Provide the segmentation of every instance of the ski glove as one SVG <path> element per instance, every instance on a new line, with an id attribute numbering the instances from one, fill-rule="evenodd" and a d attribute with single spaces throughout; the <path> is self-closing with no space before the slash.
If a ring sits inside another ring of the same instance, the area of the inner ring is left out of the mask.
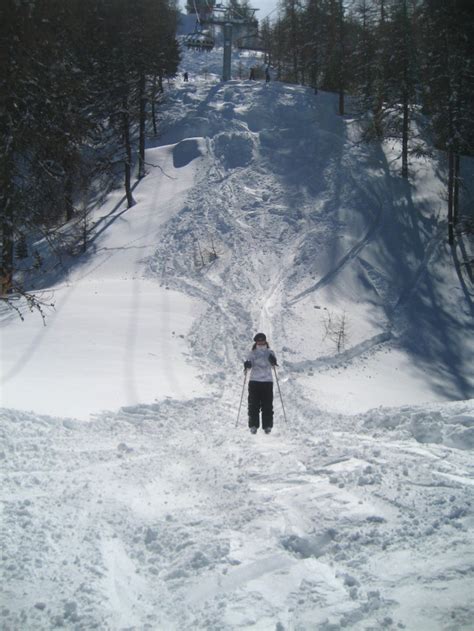
<path id="1" fill-rule="evenodd" d="M 277 360 L 275 356 L 271 354 L 269 356 L 269 361 L 272 366 L 277 366 Z"/>
<path id="2" fill-rule="evenodd" d="M 244 363 L 244 369 L 251 369 L 252 365 L 251 361 L 250 360 L 246 360 Z"/>

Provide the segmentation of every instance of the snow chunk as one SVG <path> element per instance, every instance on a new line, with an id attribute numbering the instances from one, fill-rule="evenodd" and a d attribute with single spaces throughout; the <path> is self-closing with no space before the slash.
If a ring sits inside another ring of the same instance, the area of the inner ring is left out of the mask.
<path id="1" fill-rule="evenodd" d="M 329 530 L 319 535 L 306 537 L 301 537 L 297 535 L 292 535 L 286 536 L 281 539 L 281 543 L 283 547 L 290 552 L 304 559 L 312 557 L 317 558 L 323 555 L 327 546 L 335 537 L 335 531 Z"/>
<path id="2" fill-rule="evenodd" d="M 414 437 L 417 442 L 424 444 L 442 444 L 459 449 L 469 450 L 474 448 L 474 419 L 471 413 L 472 403 L 468 401 L 460 405 L 467 407 L 468 413 L 457 413 L 458 404 L 434 406 L 424 409 L 416 407 L 405 407 L 397 409 L 380 408 L 372 410 L 365 415 L 364 422 L 366 427 L 390 430 Z"/>
<path id="3" fill-rule="evenodd" d="M 442 427 L 441 416 L 437 414 L 431 417 L 421 412 L 421 413 L 413 415 L 409 428 L 412 434 L 417 441 L 421 443 L 442 443 Z"/>
<path id="4" fill-rule="evenodd" d="M 66 429 L 73 430 L 78 430 L 82 429 L 82 424 L 80 421 L 73 419 L 67 418 L 62 421 L 63 425 Z"/>
<path id="5" fill-rule="evenodd" d="M 122 442 L 117 446 L 117 450 L 120 452 L 125 453 L 129 453 L 133 452 L 133 448 L 129 447 L 127 444 Z"/>
<path id="6" fill-rule="evenodd" d="M 252 161 L 253 155 L 253 140 L 249 134 L 240 132 L 233 132 L 229 133 L 220 133 L 214 139 L 214 149 L 216 154 L 224 164 L 225 168 L 229 169 L 246 166 Z"/>
<path id="7" fill-rule="evenodd" d="M 176 144 L 173 150 L 173 164 L 175 168 L 181 168 L 189 164 L 193 160 L 203 155 L 202 142 L 204 141 L 200 138 L 188 138 Z"/>
<path id="8" fill-rule="evenodd" d="M 474 427 L 468 428 L 457 427 L 448 434 L 446 442 L 448 445 L 460 449 L 474 449 Z"/>
<path id="9" fill-rule="evenodd" d="M 235 107 L 233 103 L 229 102 L 224 102 L 218 109 L 223 117 L 230 120 L 231 119 L 235 117 Z"/>

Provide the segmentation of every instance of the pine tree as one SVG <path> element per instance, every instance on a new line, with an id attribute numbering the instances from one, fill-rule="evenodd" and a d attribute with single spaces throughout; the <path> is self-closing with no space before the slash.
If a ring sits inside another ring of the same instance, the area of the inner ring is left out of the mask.
<path id="1" fill-rule="evenodd" d="M 381 42 L 374 57 L 377 63 L 374 75 L 374 85 L 372 89 L 372 108 L 375 134 L 378 138 L 391 137 L 401 141 L 401 176 L 408 178 L 412 112 L 417 103 L 417 57 L 418 51 L 413 32 L 415 13 L 413 7 L 409 6 L 408 0 L 398 0 L 387 7 L 385 2 L 380 3 L 380 19 L 377 31 L 381 34 Z"/>
<path id="2" fill-rule="evenodd" d="M 129 206 L 133 204 L 131 180 L 136 133 L 139 138 L 139 175 L 143 177 L 148 90 L 155 77 L 173 76 L 180 60 L 176 37 L 177 10 L 174 0 L 70 0 L 66 3 L 56 0 L 4 0 L 0 6 L 0 163 L 1 296 L 13 291 L 15 240 L 38 229 L 47 230 L 49 242 L 53 243 L 55 226 L 76 216 L 76 207 L 83 207 L 85 227 L 88 205 L 80 201 L 88 198 L 92 182 L 108 172 L 112 178 L 117 159 L 123 161 L 126 193 Z"/>
<path id="3" fill-rule="evenodd" d="M 305 47 L 307 54 L 307 63 L 309 78 L 309 83 L 317 94 L 320 82 L 323 57 L 324 32 L 323 25 L 323 13 L 321 5 L 321 0 L 309 0 L 306 9 L 306 13 L 304 19 L 305 30 L 304 35 Z"/>
<path id="4" fill-rule="evenodd" d="M 364 112 L 373 113 L 376 99 L 377 83 L 377 75 L 380 70 L 380 66 L 378 56 L 376 34 L 377 28 L 375 6 L 368 0 L 360 0 L 354 10 L 354 17 L 357 24 L 353 54 L 354 60 L 354 73 L 355 93 L 358 97 L 361 109 Z"/>
<path id="5" fill-rule="evenodd" d="M 447 152 L 448 172 L 447 192 L 448 202 L 448 239 L 450 244 L 454 244 L 454 233 L 459 214 L 458 210 L 460 169 L 460 155 L 474 155 L 474 123 L 472 115 L 472 104 L 474 100 L 474 17 L 470 3 L 465 0 L 454 0 L 449 6 L 439 0 L 425 0 L 423 18 L 424 53 L 423 74 L 423 95 L 424 111 L 430 115 L 436 144 L 441 149 Z"/>

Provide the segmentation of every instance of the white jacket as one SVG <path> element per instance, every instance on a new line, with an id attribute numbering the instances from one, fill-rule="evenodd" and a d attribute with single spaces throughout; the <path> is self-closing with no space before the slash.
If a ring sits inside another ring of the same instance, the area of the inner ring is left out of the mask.
<path id="1" fill-rule="evenodd" d="M 249 353 L 247 360 L 251 362 L 252 366 L 249 381 L 269 382 L 273 382 L 272 369 L 269 359 L 270 355 L 272 355 L 276 358 L 274 353 L 271 349 L 265 348 L 261 349 L 257 348 Z"/>

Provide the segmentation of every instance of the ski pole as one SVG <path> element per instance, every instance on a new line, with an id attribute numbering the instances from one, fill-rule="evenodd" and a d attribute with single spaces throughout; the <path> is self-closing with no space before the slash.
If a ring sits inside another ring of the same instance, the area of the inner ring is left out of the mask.
<path id="1" fill-rule="evenodd" d="M 285 419 L 285 423 L 288 423 L 284 406 L 282 396 L 280 387 L 277 373 L 276 368 L 276 366 L 273 366 L 274 373 L 275 375 L 276 381 L 278 388 L 280 399 L 282 407 L 284 419 Z"/>
<path id="2" fill-rule="evenodd" d="M 240 416 L 241 408 L 244 394 L 245 386 L 247 378 L 247 369 L 245 369 L 244 372 L 244 379 L 241 396 L 240 401 L 237 418 L 235 425 L 235 427 L 237 427 Z"/>

